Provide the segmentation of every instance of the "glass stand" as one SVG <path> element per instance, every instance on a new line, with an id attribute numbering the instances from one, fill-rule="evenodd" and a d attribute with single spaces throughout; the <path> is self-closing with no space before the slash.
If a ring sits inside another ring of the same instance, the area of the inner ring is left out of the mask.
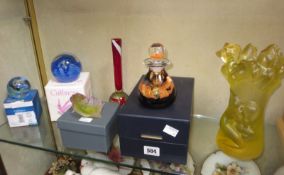
<path id="1" fill-rule="evenodd" d="M 10 128 L 7 123 L 0 126 L 0 141 L 33 149 L 51 152 L 55 154 L 66 155 L 87 159 L 114 165 L 149 171 L 155 174 L 181 174 L 176 172 L 171 172 L 151 166 L 150 168 L 143 168 L 137 165 L 122 164 L 90 157 L 86 154 L 86 150 L 80 150 L 68 149 L 61 145 L 59 133 L 55 123 L 52 122 L 54 133 L 52 131 L 48 121 L 48 115 L 46 106 L 43 102 L 43 113 L 40 125 L 28 127 Z M 211 117 L 199 115 L 194 115 L 191 125 L 189 151 L 195 163 L 195 174 L 199 175 L 204 161 L 208 155 L 217 150 L 217 147 L 215 141 L 216 133 L 219 127 L 219 120 Z M 261 157 L 256 160 L 257 163 L 263 175 L 272 175 L 280 166 L 284 165 L 284 145 L 282 145 L 276 126 L 270 124 L 266 124 L 265 149 Z M 57 149 L 54 141 L 54 136 L 58 142 L 57 142 Z"/>

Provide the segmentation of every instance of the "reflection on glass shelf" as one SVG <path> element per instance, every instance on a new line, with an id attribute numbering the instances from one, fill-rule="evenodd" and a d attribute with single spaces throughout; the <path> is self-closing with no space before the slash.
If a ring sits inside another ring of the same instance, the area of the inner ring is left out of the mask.
<path id="1" fill-rule="evenodd" d="M 112 165 L 129 168 L 133 169 L 133 168 L 146 171 L 150 171 L 159 174 L 187 174 L 172 171 L 170 164 L 162 164 L 152 161 L 148 161 L 149 165 L 141 167 L 141 161 L 143 165 L 143 160 L 137 160 L 135 164 L 131 161 L 127 161 L 120 163 L 116 163 L 97 155 L 92 151 L 70 149 L 63 147 L 60 140 L 59 131 L 56 126 L 56 123 L 52 123 L 53 131 L 51 129 L 48 119 L 48 114 L 45 106 L 41 120 L 40 126 L 34 126 L 14 128 L 10 128 L 7 123 L 0 126 L 0 141 L 18 145 L 60 154 L 75 156 L 79 158 L 87 159 Z M 189 151 L 195 163 L 195 174 L 199 174 L 203 163 L 209 154 L 217 150 L 215 142 L 215 138 L 219 125 L 219 123 L 217 119 L 199 115 L 194 115 L 191 125 Z M 258 159 L 256 161 L 263 175 L 271 175 L 275 172 L 277 168 L 284 164 L 284 147 L 281 143 L 275 126 L 266 124 L 265 150 L 262 156 Z M 57 148 L 56 148 L 54 140 L 57 140 Z"/>
<path id="2" fill-rule="evenodd" d="M 197 174 L 199 174 L 203 163 L 208 156 L 214 151 L 218 150 L 217 146 L 215 142 L 216 136 L 219 126 L 219 120 L 204 116 L 196 115 L 193 120 L 190 139 L 190 146 L 189 150 L 195 162 Z M 265 149 L 261 157 L 255 160 L 261 171 L 262 175 L 273 175 L 277 168 L 284 165 L 284 145 L 281 143 L 280 138 L 275 125 L 266 124 L 265 131 Z"/>
<path id="3" fill-rule="evenodd" d="M 4 123 L 0 128 L 0 141 L 21 145 L 23 146 L 34 147 L 41 149 L 55 149 L 55 144 L 53 140 L 54 140 L 53 133 L 51 129 L 50 125 L 48 121 L 48 114 L 45 106 L 43 106 L 43 112 L 40 121 L 40 125 L 38 126 L 32 126 L 16 127 L 10 128 L 8 122 Z"/>

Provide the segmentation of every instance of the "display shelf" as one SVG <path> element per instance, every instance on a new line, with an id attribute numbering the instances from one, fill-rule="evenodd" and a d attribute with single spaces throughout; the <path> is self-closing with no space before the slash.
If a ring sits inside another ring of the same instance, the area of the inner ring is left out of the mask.
<path id="1" fill-rule="evenodd" d="M 51 129 L 47 109 L 45 105 L 42 107 L 44 108 L 40 124 L 39 126 L 33 126 L 14 128 L 10 128 L 7 123 L 0 126 L 0 141 L 3 142 L 17 145 L 39 150 L 50 152 L 57 154 L 75 156 L 73 157 L 88 159 L 108 164 L 112 164 L 116 166 L 127 167 L 133 169 L 138 169 L 160 174 L 183 174 L 177 172 L 169 171 L 164 169 L 154 168 L 158 166 L 153 166 L 154 162 L 149 160 L 151 168 L 147 168 L 128 164 L 122 163 L 116 163 L 108 160 L 95 158 L 86 154 L 87 150 L 79 150 L 69 149 L 62 146 L 60 141 L 59 132 L 56 126 L 56 123 L 52 123 L 54 129 Z M 195 174 L 199 175 L 204 161 L 208 155 L 217 150 L 215 142 L 215 136 L 219 126 L 218 120 L 214 118 L 200 115 L 194 115 L 191 125 L 189 151 L 195 163 Z M 256 161 L 263 175 L 271 175 L 275 172 L 277 168 L 284 164 L 284 147 L 281 142 L 275 125 L 270 124 L 266 124 L 265 150 L 261 157 Z M 55 140 L 57 140 L 57 145 L 56 147 Z"/>

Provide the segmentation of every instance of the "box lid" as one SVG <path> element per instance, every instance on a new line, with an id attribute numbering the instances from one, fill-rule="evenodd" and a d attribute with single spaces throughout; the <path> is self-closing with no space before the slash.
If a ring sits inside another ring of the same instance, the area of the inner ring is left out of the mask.
<path id="1" fill-rule="evenodd" d="M 139 98 L 138 85 L 140 81 L 137 84 L 130 95 L 126 103 L 118 113 L 119 121 L 119 133 L 121 137 L 136 139 L 150 138 L 154 138 L 159 139 L 163 142 L 179 144 L 187 144 L 188 140 L 190 123 L 192 117 L 193 97 L 194 79 L 192 78 L 172 77 L 175 85 L 176 91 L 176 98 L 174 102 L 169 106 L 165 108 L 157 109 L 149 108 L 144 106 L 140 103 Z"/>
<path id="2" fill-rule="evenodd" d="M 28 107 L 33 106 L 33 99 L 38 95 L 38 91 L 35 89 L 33 89 L 29 91 L 26 96 L 22 99 L 16 99 L 8 96 L 4 101 L 4 105 L 3 103 L 4 108 L 13 108 Z"/>
<path id="3" fill-rule="evenodd" d="M 62 87 L 67 89 L 69 88 L 73 88 L 79 86 L 77 87 L 82 87 L 82 83 L 83 85 L 87 84 L 88 81 L 90 81 L 90 73 L 88 72 L 81 72 L 77 80 L 76 80 L 72 82 L 66 82 L 68 83 L 64 82 L 65 83 L 59 82 L 57 81 L 52 79 L 48 81 L 48 82 L 45 87 L 45 89 L 52 89 L 60 87 L 62 88 Z"/>
<path id="4" fill-rule="evenodd" d="M 90 122 L 83 122 L 78 120 L 83 117 L 82 116 L 75 112 L 74 113 L 72 108 L 71 108 L 60 117 L 57 121 L 57 127 L 61 129 L 77 132 L 79 132 L 97 135 L 107 135 L 108 133 L 108 129 L 113 123 L 115 121 L 117 109 L 118 109 L 119 105 L 115 103 L 112 103 L 106 102 L 102 110 L 101 114 L 101 118 L 91 118 L 94 119 Z"/>
<path id="5" fill-rule="evenodd" d="M 191 119 L 189 117 L 192 113 L 192 103 L 194 83 L 194 79 L 192 78 L 176 77 L 172 77 L 173 80 L 175 85 L 176 91 L 176 98 L 174 102 L 169 106 L 165 108 L 157 109 L 148 108 L 142 105 L 139 100 L 138 86 L 140 81 L 143 78 L 141 78 L 133 90 L 130 95 L 127 102 L 119 112 L 119 116 L 120 115 L 135 117 L 142 117 L 140 116 L 159 119 L 178 120 L 182 120 L 187 121 Z"/>

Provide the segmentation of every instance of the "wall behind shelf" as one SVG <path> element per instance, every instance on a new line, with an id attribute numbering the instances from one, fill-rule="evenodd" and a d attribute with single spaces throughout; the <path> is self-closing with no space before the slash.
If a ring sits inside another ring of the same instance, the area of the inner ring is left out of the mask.
<path id="1" fill-rule="evenodd" d="M 11 0 L 2 0 L 0 3 L 0 41 L 1 45 L 0 50 L 0 97 L 1 101 L 0 110 L 0 126 L 5 120 L 5 116 L 2 103 L 7 94 L 6 84 L 13 76 L 24 76 L 28 78 L 33 88 L 38 89 L 41 96 L 42 96 L 41 84 L 36 63 L 29 26 L 22 18 L 26 16 L 26 12 L 23 0 L 9 1 Z M 42 151 L 37 151 L 30 149 L 0 142 L 0 152 L 8 174 L 15 175 L 32 174 L 30 175 L 40 174 L 44 174 L 50 166 L 52 161 L 57 158 L 53 155 Z"/>
<path id="2" fill-rule="evenodd" d="M 35 58 L 31 36 L 29 26 L 23 19 L 26 15 L 24 1 L 13 1 L 5 0 L 0 2 L 0 41 L 1 45 L 0 50 L 0 83 L 1 81 L 0 90 L 0 95 L 1 103 L 6 98 L 7 94 L 7 89 L 6 85 L 11 78 L 17 76 L 24 76 L 30 81 L 32 88 L 37 89 L 42 97 L 41 83 L 39 77 L 38 70 Z M 5 120 L 3 108 L 3 105 L 0 105 L 0 124 L 4 122 Z"/>
<path id="3" fill-rule="evenodd" d="M 181 0 L 177 1 L 169 0 L 122 0 L 118 1 L 104 0 L 52 0 L 46 1 L 34 0 L 39 26 L 40 33 L 48 77 L 52 78 L 50 70 L 50 63 L 55 56 L 63 52 L 71 52 L 78 56 L 83 63 L 84 71 L 91 72 L 94 96 L 107 100 L 109 96 L 114 90 L 111 47 L 110 40 L 114 37 L 120 37 L 123 41 L 123 67 L 124 89 L 129 94 L 140 76 L 147 71 L 142 62 L 147 56 L 147 49 L 152 42 L 161 42 L 168 48 L 169 58 L 173 62 L 173 67 L 167 71 L 173 76 L 194 77 L 196 81 L 195 90 L 195 102 L 194 113 L 218 117 L 223 113 L 228 101 L 229 91 L 227 83 L 220 73 L 221 62 L 214 53 L 221 48 L 225 42 L 232 42 L 244 45 L 251 42 L 261 50 L 271 43 L 277 43 L 284 52 L 284 1 L 272 0 L 229 1 L 225 0 Z M 284 110 L 283 100 L 284 96 L 284 87 L 281 87 L 273 96 L 267 108 L 267 117 L 272 121 L 283 114 Z"/>

